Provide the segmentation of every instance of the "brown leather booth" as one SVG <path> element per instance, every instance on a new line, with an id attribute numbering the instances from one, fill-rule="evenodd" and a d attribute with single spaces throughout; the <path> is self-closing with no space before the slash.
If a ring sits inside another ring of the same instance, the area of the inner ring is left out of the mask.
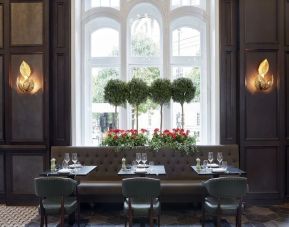
<path id="1" fill-rule="evenodd" d="M 214 152 L 216 157 L 218 152 L 222 152 L 224 160 L 228 162 L 229 165 L 233 165 L 239 168 L 239 154 L 237 145 L 215 145 L 211 146 L 198 146 L 198 152 L 191 155 L 187 155 L 181 152 L 165 149 L 155 152 L 146 147 L 140 147 L 132 149 L 122 150 L 118 150 L 113 147 L 72 147 L 56 146 L 51 148 L 51 157 L 56 158 L 58 164 L 61 164 L 64 157 L 64 153 L 70 153 L 77 152 L 80 162 L 84 165 L 97 165 L 97 169 L 87 176 L 77 178 L 80 182 L 79 187 L 79 192 L 81 201 L 86 202 L 122 202 L 121 183 L 122 177 L 116 175 L 121 167 L 121 160 L 124 156 L 129 164 L 135 159 L 135 152 L 146 152 L 149 161 L 154 161 L 155 164 L 161 164 L 165 166 L 166 176 L 158 176 L 161 180 L 161 198 L 162 202 L 183 202 L 187 203 L 191 202 L 200 201 L 206 192 L 201 182 L 207 179 L 199 176 L 191 170 L 191 165 L 196 163 L 197 156 L 202 160 L 207 159 L 207 155 L 209 151 Z"/>

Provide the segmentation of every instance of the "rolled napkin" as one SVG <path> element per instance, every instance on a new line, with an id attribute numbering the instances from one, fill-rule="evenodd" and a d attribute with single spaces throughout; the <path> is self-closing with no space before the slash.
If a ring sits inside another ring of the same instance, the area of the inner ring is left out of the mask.
<path id="1" fill-rule="evenodd" d="M 136 168 L 135 171 L 135 173 L 145 173 L 148 171 L 144 168 Z"/>
<path id="2" fill-rule="evenodd" d="M 215 173 L 221 173 L 226 171 L 226 169 L 224 168 L 216 168 L 212 169 L 212 172 Z"/>

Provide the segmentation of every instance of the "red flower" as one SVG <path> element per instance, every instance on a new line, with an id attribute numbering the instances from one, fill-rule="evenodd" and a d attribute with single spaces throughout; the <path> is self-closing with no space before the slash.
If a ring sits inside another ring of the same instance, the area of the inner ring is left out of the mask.
<path id="1" fill-rule="evenodd" d="M 154 132 L 158 132 L 159 130 L 160 129 L 156 128 L 155 127 Z"/>
<path id="2" fill-rule="evenodd" d="M 142 128 L 141 131 L 142 133 L 146 133 L 147 131 L 147 130 Z"/>
<path id="3" fill-rule="evenodd" d="M 119 139 L 118 138 L 118 136 L 116 135 L 112 138 L 115 140 Z"/>

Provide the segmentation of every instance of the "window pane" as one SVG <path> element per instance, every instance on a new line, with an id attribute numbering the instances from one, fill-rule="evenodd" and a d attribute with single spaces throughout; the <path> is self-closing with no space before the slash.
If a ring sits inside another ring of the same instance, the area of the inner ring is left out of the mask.
<path id="1" fill-rule="evenodd" d="M 148 130 L 152 132 L 155 128 L 159 128 L 160 126 L 160 110 L 159 105 L 156 104 L 149 99 L 145 103 L 140 105 L 139 110 L 139 129 L 143 128 Z M 131 72 L 132 78 L 138 78 L 143 79 L 149 86 L 155 79 L 160 78 L 160 69 L 157 67 L 133 67 L 132 69 L 131 67 Z M 132 127 L 133 125 L 135 129 L 136 127 L 136 122 L 134 113 L 134 109 L 132 109 Z"/>
<path id="2" fill-rule="evenodd" d="M 102 28 L 97 30 L 91 34 L 91 56 L 94 57 L 110 57 L 119 56 L 119 33 L 117 30 L 109 28 Z"/>
<path id="3" fill-rule="evenodd" d="M 173 32 L 173 40 L 172 38 L 173 46 L 172 44 L 173 50 L 173 56 L 200 56 L 201 54 L 201 44 L 200 33 L 198 30 L 186 27 L 182 27 L 182 28 L 175 29 Z"/>
<path id="4" fill-rule="evenodd" d="M 171 3 L 172 1 L 171 5 L 172 3 L 172 8 L 175 8 L 183 6 L 191 6 L 200 7 L 204 9 L 205 9 L 206 5 L 206 1 L 204 0 L 172 0 Z"/>
<path id="5" fill-rule="evenodd" d="M 86 0 L 86 6 L 85 10 L 88 10 L 95 7 L 106 7 L 119 8 L 120 4 L 119 0 Z"/>
<path id="6" fill-rule="evenodd" d="M 196 88 L 196 94 L 194 100 L 190 103 L 184 105 L 185 125 L 185 129 L 187 129 L 191 131 L 191 133 L 197 135 L 197 139 L 198 143 L 200 140 L 201 120 L 200 109 L 201 111 L 200 98 L 200 68 L 196 67 L 173 67 L 173 77 L 174 79 L 184 77 L 192 79 L 193 83 Z M 173 103 L 173 126 L 176 127 L 181 127 L 181 105 L 178 103 Z"/>
<path id="7" fill-rule="evenodd" d="M 119 79 L 119 69 L 113 68 L 92 68 L 92 72 L 91 77 L 92 75 L 91 86 L 92 86 L 91 90 L 92 94 L 92 106 L 91 110 L 92 115 L 91 119 L 92 119 L 91 125 L 92 139 L 92 144 L 99 145 L 104 133 L 111 127 L 118 125 L 114 121 L 114 107 L 107 103 L 106 104 L 103 97 L 104 95 L 104 88 L 107 82 L 111 79 Z"/>
<path id="8" fill-rule="evenodd" d="M 131 27 L 131 55 L 134 56 L 144 57 L 153 56 L 159 56 L 160 54 L 160 28 L 159 24 L 156 20 L 145 15 L 145 16 L 135 20 L 132 24 Z"/>

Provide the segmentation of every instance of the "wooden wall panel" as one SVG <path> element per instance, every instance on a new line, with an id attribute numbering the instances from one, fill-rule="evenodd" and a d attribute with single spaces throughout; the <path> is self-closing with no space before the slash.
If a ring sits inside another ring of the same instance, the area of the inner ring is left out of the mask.
<path id="1" fill-rule="evenodd" d="M 3 31 L 4 27 L 3 24 L 4 26 L 3 10 L 3 4 L 0 3 L 0 48 L 3 48 L 4 41 L 4 37 L 3 33 L 4 35 Z"/>
<path id="2" fill-rule="evenodd" d="M 11 127 L 11 142 L 44 142 L 45 134 L 44 136 L 43 100 L 43 79 L 44 75 L 43 64 L 43 56 L 39 54 L 33 54 L 29 55 L 12 55 L 11 60 L 11 73 L 10 77 L 11 89 L 12 96 L 11 97 Z M 34 80 L 35 84 L 34 90 L 31 92 L 36 92 L 33 94 L 26 94 L 19 92 L 16 85 L 16 81 L 18 76 L 20 76 L 19 67 L 24 59 L 30 66 L 32 70 L 31 78 Z"/>
<path id="3" fill-rule="evenodd" d="M 4 153 L 0 153 L 0 194 L 4 194 L 5 192 L 5 177 L 4 179 L 5 174 L 3 173 L 5 173 L 4 158 Z"/>
<path id="4" fill-rule="evenodd" d="M 246 163 L 246 168 L 248 180 L 249 189 L 249 193 L 253 193 L 258 194 L 258 193 L 265 194 L 263 193 L 274 194 L 279 194 L 280 190 L 280 180 L 281 176 L 279 174 L 279 170 L 280 160 L 278 156 L 279 151 L 277 147 L 248 147 L 245 149 Z"/>
<path id="5" fill-rule="evenodd" d="M 243 23 L 245 33 L 240 35 L 243 35 L 245 39 L 245 44 L 254 43 L 278 43 L 278 4 L 281 1 L 271 0 L 243 0 L 244 8 L 243 14 L 245 14 L 240 16 L 244 18 L 244 25 Z"/>
<path id="6" fill-rule="evenodd" d="M 228 144 L 237 143 L 237 130 L 238 126 L 237 121 L 237 70 L 236 66 L 237 60 L 237 19 L 235 16 L 237 12 L 237 0 L 225 0 L 220 2 L 220 33 L 221 39 L 220 62 L 223 62 L 220 65 L 220 91 L 221 95 L 220 99 L 221 111 L 220 117 L 221 116 L 220 122 L 221 128 L 221 144 Z"/>
<path id="7" fill-rule="evenodd" d="M 4 102 L 3 101 L 4 99 L 3 94 L 4 94 L 3 90 L 4 92 L 4 82 L 3 84 L 4 79 L 3 74 L 4 76 L 3 71 L 3 56 L 0 56 L 0 141 L 3 141 L 4 133 L 3 123 L 4 119 L 4 104 L 3 106 Z"/>
<path id="8" fill-rule="evenodd" d="M 53 64 L 52 80 L 53 82 L 52 86 L 53 91 L 52 95 L 53 103 L 52 107 L 53 117 L 53 128 L 51 136 L 52 138 L 52 145 L 71 145 L 71 91 L 70 54 L 70 0 L 55 0 L 52 5 L 52 31 L 53 31 L 51 63 Z"/>
<path id="9" fill-rule="evenodd" d="M 34 2 L 32 3 L 11 3 L 11 45 L 42 45 L 43 43 L 44 26 L 43 25 L 43 2 Z"/>
<path id="10" fill-rule="evenodd" d="M 289 1 L 287 0 L 285 4 L 284 10 L 285 12 L 285 41 L 287 46 L 289 46 L 289 12 L 288 14 L 289 10 Z"/>
<path id="11" fill-rule="evenodd" d="M 278 97 L 277 88 L 276 84 L 278 80 L 277 75 L 277 52 L 259 51 L 251 51 L 245 53 L 245 79 L 247 87 L 244 89 L 245 95 L 244 109 L 245 121 L 245 125 L 244 136 L 245 140 L 275 140 L 279 137 L 278 132 L 279 121 L 278 114 Z M 269 60 L 270 68 L 269 74 L 274 76 L 275 86 L 268 92 L 261 92 L 256 90 L 255 85 L 255 79 L 258 74 L 258 69 L 259 65 L 265 58 Z"/>
<path id="12" fill-rule="evenodd" d="M 13 167 L 12 170 L 12 190 L 11 190 L 13 194 L 35 194 L 33 180 L 34 178 L 39 176 L 39 172 L 40 173 L 43 171 L 44 167 L 44 163 L 43 156 L 35 155 L 13 155 L 12 159 L 12 163 L 11 163 Z M 30 170 L 28 171 L 22 171 L 24 170 Z"/>
<path id="13" fill-rule="evenodd" d="M 289 52 L 286 52 L 285 55 L 285 71 L 284 69 L 285 74 L 286 88 L 285 87 L 286 94 L 285 98 L 286 106 L 286 121 L 285 134 L 287 142 L 288 145 L 289 143 Z M 289 161 L 288 164 L 289 166 Z M 289 182 L 289 177 L 288 180 Z"/>

